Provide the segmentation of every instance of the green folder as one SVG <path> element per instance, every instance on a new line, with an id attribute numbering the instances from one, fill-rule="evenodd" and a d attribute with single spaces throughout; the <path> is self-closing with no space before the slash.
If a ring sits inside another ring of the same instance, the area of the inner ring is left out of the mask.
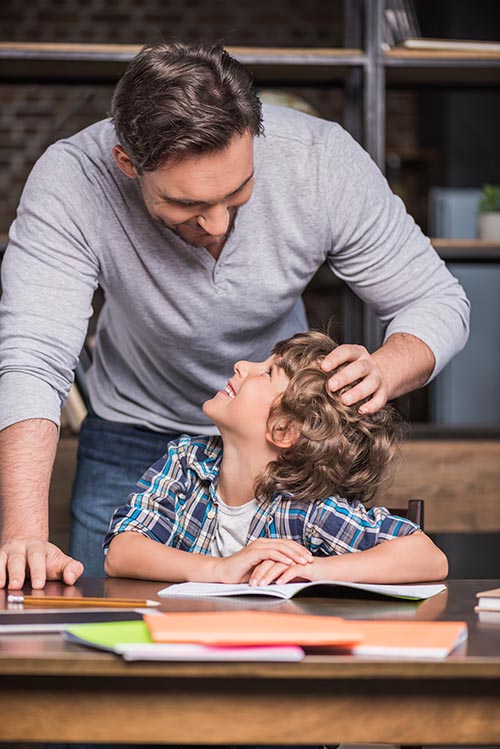
<path id="1" fill-rule="evenodd" d="M 132 644 L 142 644 L 153 643 L 148 628 L 143 620 L 137 621 L 109 622 L 75 625 L 67 628 L 63 631 L 63 636 L 67 641 L 77 643 L 85 646 L 113 652 L 117 646 Z"/>

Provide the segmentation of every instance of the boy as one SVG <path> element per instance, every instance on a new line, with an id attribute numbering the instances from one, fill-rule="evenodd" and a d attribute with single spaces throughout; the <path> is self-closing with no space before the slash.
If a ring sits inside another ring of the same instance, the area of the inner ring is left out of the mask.
<path id="1" fill-rule="evenodd" d="M 107 553 L 105 568 L 108 575 L 178 582 L 187 581 L 264 584 L 289 582 L 294 579 L 397 583 L 443 579 L 447 573 L 447 558 L 419 528 L 407 520 L 390 515 L 384 507 L 367 510 L 361 502 L 370 499 L 382 484 L 383 474 L 395 456 L 398 440 L 392 412 L 388 407 L 372 415 L 361 415 L 355 406 L 344 406 L 339 394 L 328 390 L 329 373 L 321 371 L 320 362 L 336 345 L 326 334 L 309 331 L 278 343 L 265 363 L 237 362 L 227 385 L 202 407 L 219 429 L 222 437 L 183 437 L 169 444 L 166 455 L 146 471 L 126 504 L 115 511 L 105 542 Z"/>

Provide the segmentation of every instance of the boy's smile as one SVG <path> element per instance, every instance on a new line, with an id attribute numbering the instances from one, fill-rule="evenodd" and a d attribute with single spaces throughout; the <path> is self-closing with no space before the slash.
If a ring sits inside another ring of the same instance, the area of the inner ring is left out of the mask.
<path id="1" fill-rule="evenodd" d="M 222 432 L 228 431 L 239 436 L 257 437 L 265 437 L 270 408 L 274 402 L 286 389 L 289 379 L 282 369 L 277 366 L 274 355 L 263 362 L 237 361 L 234 367 L 236 373 L 230 379 L 223 390 L 219 391 L 214 397 L 203 404 L 203 412 L 212 419 Z"/>

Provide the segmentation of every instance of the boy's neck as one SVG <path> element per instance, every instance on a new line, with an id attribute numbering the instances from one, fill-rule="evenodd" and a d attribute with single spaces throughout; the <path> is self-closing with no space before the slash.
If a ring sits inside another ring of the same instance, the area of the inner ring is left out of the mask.
<path id="1" fill-rule="evenodd" d="M 241 506 L 254 498 L 254 487 L 257 477 L 261 475 L 270 461 L 276 459 L 278 452 L 272 445 L 256 446 L 246 441 L 242 442 L 223 435 L 223 456 L 219 473 L 217 490 L 222 500 L 230 506 Z"/>

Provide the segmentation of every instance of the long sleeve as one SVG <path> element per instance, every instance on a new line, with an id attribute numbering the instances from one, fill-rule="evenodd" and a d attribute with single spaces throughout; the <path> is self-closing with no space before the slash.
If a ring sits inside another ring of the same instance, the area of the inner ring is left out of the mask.
<path id="1" fill-rule="evenodd" d="M 392 539 L 414 533 L 420 528 L 410 521 L 393 515 L 384 507 L 374 507 L 367 510 L 360 501 L 349 503 L 346 499 L 330 497 L 315 504 L 306 528 L 306 544 L 312 553 L 321 556 L 327 556 L 365 550 Z"/>
<path id="2" fill-rule="evenodd" d="M 409 333 L 424 341 L 434 353 L 436 364 L 432 376 L 436 375 L 465 344 L 469 327 L 469 303 L 463 289 L 436 253 L 428 239 L 407 213 L 403 202 L 393 194 L 386 180 L 367 153 L 342 128 L 333 128 L 330 137 L 330 159 L 325 160 L 323 177 L 326 210 L 329 217 L 333 240 L 329 263 L 336 275 L 343 279 L 363 301 L 371 305 L 382 322 L 386 338 L 395 333 Z"/>
<path id="3" fill-rule="evenodd" d="M 25 187 L 2 266 L 2 281 L 3 293 L 0 305 L 0 429 L 27 418 L 45 418 L 59 424 L 61 408 L 67 396 L 92 312 L 92 297 L 98 282 L 99 264 L 91 248 L 94 241 L 93 233 L 98 230 L 95 220 L 82 222 L 82 216 L 90 216 L 96 199 L 96 188 L 83 171 L 82 163 L 70 146 L 57 145 L 50 148 L 36 164 Z M 85 233 L 81 226 L 89 226 Z"/>

